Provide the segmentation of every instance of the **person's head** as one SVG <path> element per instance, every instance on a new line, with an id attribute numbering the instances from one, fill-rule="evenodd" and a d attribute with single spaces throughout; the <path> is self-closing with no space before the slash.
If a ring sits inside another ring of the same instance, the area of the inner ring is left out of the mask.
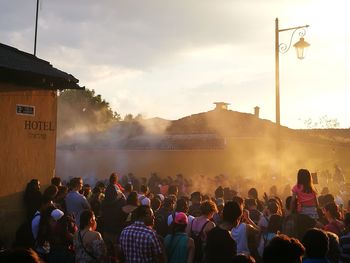
<path id="1" fill-rule="evenodd" d="M 101 193 L 104 193 L 106 188 L 105 184 L 101 181 L 98 181 L 95 186 L 95 187 L 99 188 Z"/>
<path id="2" fill-rule="evenodd" d="M 272 233 L 277 233 L 282 230 L 282 224 L 283 218 L 279 215 L 275 214 L 271 216 L 268 223 L 267 232 Z"/>
<path id="3" fill-rule="evenodd" d="M 137 206 L 139 205 L 139 201 L 137 192 L 136 191 L 132 191 L 128 196 L 126 202 L 129 205 Z"/>
<path id="4" fill-rule="evenodd" d="M 58 187 L 58 191 L 56 197 L 56 199 L 61 199 L 65 198 L 66 194 L 67 196 L 68 191 L 68 187 L 62 185 Z"/>
<path id="5" fill-rule="evenodd" d="M 149 189 L 148 186 L 143 184 L 143 185 L 140 186 L 140 193 L 141 193 L 145 195 L 147 195 L 149 193 Z"/>
<path id="6" fill-rule="evenodd" d="M 245 204 L 247 208 L 247 209 L 251 210 L 252 209 L 256 209 L 257 207 L 257 200 L 252 198 L 247 198 L 249 199 L 245 199 Z"/>
<path id="7" fill-rule="evenodd" d="M 26 190 L 30 192 L 35 191 L 39 191 L 40 189 L 40 181 L 36 179 L 32 179 L 27 185 L 27 186 Z"/>
<path id="8" fill-rule="evenodd" d="M 340 218 L 340 214 L 339 209 L 336 203 L 334 202 L 328 202 L 324 207 L 324 213 L 327 219 L 328 218 L 338 219 Z"/>
<path id="9" fill-rule="evenodd" d="M 219 186 L 215 191 L 215 198 L 223 198 L 224 196 L 224 188 L 223 190 L 222 186 Z"/>
<path id="10" fill-rule="evenodd" d="M 273 201 L 269 201 L 267 206 L 267 210 L 270 215 L 277 214 L 277 213 L 279 210 L 279 206 L 277 202 Z"/>
<path id="11" fill-rule="evenodd" d="M 61 178 L 59 177 L 54 177 L 52 178 L 51 179 L 51 184 L 56 186 L 57 187 L 61 186 L 62 185 Z"/>
<path id="12" fill-rule="evenodd" d="M 222 212 L 223 208 L 224 208 L 225 202 L 223 198 L 217 198 L 215 201 L 216 204 L 218 209 L 219 213 Z"/>
<path id="13" fill-rule="evenodd" d="M 325 195 L 324 196 L 324 201 L 323 199 L 324 204 L 330 203 L 331 202 L 335 202 L 335 199 L 333 195 L 331 194 L 327 194 Z"/>
<path id="14" fill-rule="evenodd" d="M 133 185 L 131 183 L 127 183 L 124 188 L 126 193 L 127 191 L 129 193 L 133 191 Z"/>
<path id="15" fill-rule="evenodd" d="M 165 198 L 163 203 L 162 207 L 170 211 L 172 211 L 174 209 L 175 203 L 173 199 L 171 198 L 167 198 L 169 197 Z"/>
<path id="16" fill-rule="evenodd" d="M 200 192 L 193 192 L 191 195 L 191 200 L 192 204 L 200 204 L 202 200 L 202 197 Z"/>
<path id="17" fill-rule="evenodd" d="M 69 184 L 70 188 L 74 191 L 79 191 L 81 190 L 83 185 L 83 181 L 81 177 L 76 177 L 71 179 Z"/>
<path id="18" fill-rule="evenodd" d="M 310 172 L 306 169 L 301 169 L 298 171 L 297 178 L 297 184 L 303 186 L 303 192 L 309 193 L 314 192 L 315 192 L 315 190 L 312 182 L 312 178 Z"/>
<path id="19" fill-rule="evenodd" d="M 306 255 L 304 255 L 308 258 L 324 258 L 326 255 L 328 251 L 329 247 L 329 242 L 327 234 L 322 230 L 316 228 L 312 228 L 307 231 L 304 236 L 302 240 L 302 242 L 306 250 Z"/>
<path id="20" fill-rule="evenodd" d="M 118 176 L 116 172 L 114 172 L 110 175 L 109 179 L 109 183 L 111 184 L 115 184 L 118 183 Z"/>
<path id="21" fill-rule="evenodd" d="M 183 198 L 181 198 L 177 200 L 176 205 L 175 211 L 178 212 L 180 212 L 187 213 L 189 208 L 188 202 Z"/>
<path id="22" fill-rule="evenodd" d="M 51 185 L 47 187 L 44 192 L 43 195 L 44 196 L 48 198 L 52 201 L 55 199 L 58 192 L 58 188 L 54 185 Z"/>
<path id="23" fill-rule="evenodd" d="M 244 205 L 244 199 L 242 197 L 235 195 L 237 196 L 233 196 L 232 199 L 232 201 L 234 201 L 238 203 L 243 209 Z"/>
<path id="24" fill-rule="evenodd" d="M 154 215 L 152 209 L 148 206 L 141 205 L 135 209 L 136 220 L 138 221 L 142 221 L 147 226 L 153 226 L 154 224 Z"/>
<path id="25" fill-rule="evenodd" d="M 88 184 L 84 184 L 83 187 L 83 194 L 86 198 L 87 197 L 91 194 L 91 186 Z"/>
<path id="26" fill-rule="evenodd" d="M 248 192 L 248 196 L 249 198 L 258 199 L 258 193 L 256 188 L 250 188 Z"/>
<path id="27" fill-rule="evenodd" d="M 210 219 L 211 218 L 212 218 L 214 214 L 218 211 L 216 205 L 213 201 L 209 200 L 203 202 L 200 207 L 201 213 L 201 215 L 205 216 Z"/>
<path id="28" fill-rule="evenodd" d="M 298 239 L 292 238 L 285 235 L 277 235 L 268 243 L 264 250 L 263 255 L 263 262 L 272 263 L 301 263 L 302 257 L 305 251 L 305 249 Z"/>
<path id="29" fill-rule="evenodd" d="M 175 216 L 173 223 L 172 221 L 171 230 L 172 234 L 178 233 L 181 232 L 185 232 L 188 223 L 188 219 L 186 214 L 182 212 L 177 212 Z"/>
<path id="30" fill-rule="evenodd" d="M 94 231 L 96 228 L 96 223 L 95 216 L 92 210 L 85 210 L 81 213 L 80 218 L 80 229 L 82 230 L 87 228 Z"/>
<path id="31" fill-rule="evenodd" d="M 170 185 L 168 189 L 168 195 L 173 195 L 177 196 L 178 194 L 178 186 L 176 185 Z"/>
<path id="32" fill-rule="evenodd" d="M 228 201 L 225 205 L 223 209 L 222 216 L 223 221 L 233 225 L 233 227 L 237 226 L 242 216 L 243 212 L 242 208 L 237 202 L 233 201 Z"/>
<path id="33" fill-rule="evenodd" d="M 154 212 L 156 212 L 161 206 L 161 202 L 159 198 L 154 197 L 154 198 L 151 199 L 151 207 Z"/>
<path id="34" fill-rule="evenodd" d="M 91 197 L 93 200 L 102 201 L 103 197 L 103 196 L 101 192 L 100 188 L 99 188 L 95 186 L 92 191 L 92 195 Z"/>
<path id="35" fill-rule="evenodd" d="M 242 254 L 237 254 L 239 255 L 234 256 L 232 260 L 232 263 L 256 263 L 255 259 L 251 256 L 246 255 Z"/>

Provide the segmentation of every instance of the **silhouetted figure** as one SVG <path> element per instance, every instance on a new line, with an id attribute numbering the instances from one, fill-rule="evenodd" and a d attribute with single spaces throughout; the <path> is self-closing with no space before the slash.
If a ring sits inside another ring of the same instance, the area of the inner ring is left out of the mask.
<path id="1" fill-rule="evenodd" d="M 314 228 L 309 230 L 308 230 L 303 238 L 302 242 L 305 247 L 305 256 L 303 260 L 303 263 L 329 263 L 328 259 L 326 257 L 329 247 L 329 240 L 326 233 L 322 230 Z"/>
<path id="2" fill-rule="evenodd" d="M 283 235 L 278 235 L 271 240 L 264 250 L 263 257 L 263 262 L 270 263 L 302 263 L 302 257 L 305 251 L 304 247 L 299 240 L 292 238 L 287 237 L 289 236 Z"/>
<path id="3" fill-rule="evenodd" d="M 41 199 L 42 195 L 40 191 L 40 182 L 36 179 L 32 179 L 27 185 L 27 186 L 24 193 L 24 198 L 23 198 L 26 210 L 27 219 L 30 220 L 33 216 L 37 210 L 39 210 L 41 203 Z"/>

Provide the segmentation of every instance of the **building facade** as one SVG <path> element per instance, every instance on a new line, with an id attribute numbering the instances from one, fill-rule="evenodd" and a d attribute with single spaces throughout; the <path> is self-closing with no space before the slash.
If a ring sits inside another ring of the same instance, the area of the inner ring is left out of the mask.
<path id="1" fill-rule="evenodd" d="M 1 231 L 0 238 L 6 243 L 12 241 L 14 233 L 23 218 L 23 192 L 28 182 L 32 179 L 38 179 L 43 186 L 48 185 L 51 179 L 55 174 L 57 107 L 57 90 L 64 89 L 81 89 L 77 80 L 71 75 L 56 69 L 48 62 L 9 46 L 0 44 L 0 171 L 0 225 Z"/>

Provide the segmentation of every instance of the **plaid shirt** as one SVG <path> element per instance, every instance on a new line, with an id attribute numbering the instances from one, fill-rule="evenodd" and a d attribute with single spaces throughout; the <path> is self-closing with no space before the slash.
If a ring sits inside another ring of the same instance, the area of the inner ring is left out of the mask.
<path id="1" fill-rule="evenodd" d="M 144 223 L 140 221 L 136 221 L 135 223 L 125 228 L 122 232 L 120 238 L 120 244 L 126 260 L 126 262 L 136 263 L 139 262 L 155 262 L 156 257 L 162 253 L 161 245 L 158 239 L 155 231 L 147 227 Z"/>

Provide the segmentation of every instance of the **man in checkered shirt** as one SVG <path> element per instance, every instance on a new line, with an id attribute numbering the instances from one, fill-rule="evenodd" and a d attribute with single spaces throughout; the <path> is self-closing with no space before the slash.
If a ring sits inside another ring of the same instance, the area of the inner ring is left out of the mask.
<path id="1" fill-rule="evenodd" d="M 140 206 L 135 210 L 136 216 L 136 221 L 131 225 L 125 228 L 122 232 L 120 238 L 120 246 L 125 258 L 125 261 L 129 263 L 136 263 L 140 262 L 144 263 L 151 262 L 165 262 L 161 244 L 158 238 L 156 232 L 151 228 L 154 224 L 154 217 L 152 209 L 148 206 Z"/>

